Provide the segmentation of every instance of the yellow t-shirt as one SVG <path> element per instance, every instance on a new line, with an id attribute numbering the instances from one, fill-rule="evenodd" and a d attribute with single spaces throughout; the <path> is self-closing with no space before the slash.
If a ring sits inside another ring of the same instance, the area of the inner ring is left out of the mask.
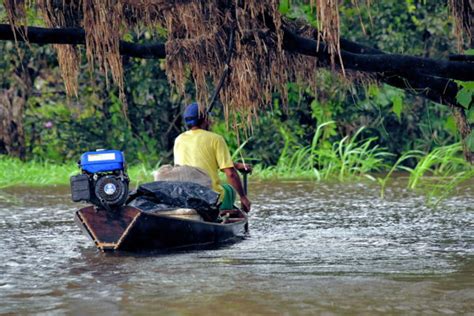
<path id="1" fill-rule="evenodd" d="M 213 190 L 219 193 L 221 198 L 225 195 L 218 176 L 218 170 L 234 167 L 228 147 L 223 137 L 217 134 L 201 129 L 194 130 L 189 130 L 181 134 L 176 138 L 174 146 L 174 161 L 175 165 L 186 165 L 200 168 L 206 171 L 211 178 Z"/>

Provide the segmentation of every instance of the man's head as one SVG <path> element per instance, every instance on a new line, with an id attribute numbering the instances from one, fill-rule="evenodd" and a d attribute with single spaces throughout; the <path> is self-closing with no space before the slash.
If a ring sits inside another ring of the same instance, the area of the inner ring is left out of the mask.
<path id="1" fill-rule="evenodd" d="M 207 115 L 206 114 L 201 112 L 197 103 L 190 103 L 186 108 L 183 114 L 183 116 L 186 126 L 190 129 L 194 127 L 205 129 L 208 129 L 210 123 Z"/>

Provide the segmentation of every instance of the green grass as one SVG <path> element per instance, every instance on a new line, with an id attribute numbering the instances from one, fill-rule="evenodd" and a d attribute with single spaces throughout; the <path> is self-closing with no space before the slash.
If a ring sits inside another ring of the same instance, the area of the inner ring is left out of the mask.
<path id="1" fill-rule="evenodd" d="M 257 177 L 264 179 L 274 178 L 283 179 L 293 178 L 310 179 L 319 181 L 326 180 L 337 180 L 341 181 L 365 177 L 375 180 L 371 174 L 372 173 L 388 170 L 390 166 L 386 163 L 386 159 L 393 155 L 374 144 L 376 138 L 359 139 L 364 128 L 359 129 L 352 137 L 347 136 L 329 146 L 327 142 L 323 142 L 321 138 L 324 129 L 327 125 L 334 124 L 334 122 L 328 122 L 318 126 L 312 140 L 311 144 L 306 146 L 298 145 L 294 146 L 290 146 L 289 139 L 285 137 L 286 140 L 281 155 L 277 164 L 267 168 L 257 165 L 254 172 Z"/>
<path id="2" fill-rule="evenodd" d="M 408 187 L 413 190 L 417 189 L 427 193 L 427 203 L 436 205 L 442 200 L 447 197 L 461 184 L 474 177 L 474 166 L 469 164 L 465 159 L 463 155 L 462 143 L 456 143 L 451 145 L 439 147 L 430 152 L 420 156 L 417 165 L 413 168 L 403 167 L 410 175 L 408 183 Z"/>
<path id="3" fill-rule="evenodd" d="M 71 176 L 79 173 L 79 169 L 75 162 L 61 164 L 33 161 L 24 162 L 18 159 L 0 155 L 0 189 L 12 186 L 34 186 L 57 185 L 69 185 L 69 179 Z M 135 186 L 143 182 L 153 181 L 151 173 L 153 169 L 143 164 L 130 166 L 128 173 L 132 181 L 131 185 Z"/>
<path id="4" fill-rule="evenodd" d="M 130 187 L 138 187 L 139 184 L 153 181 L 153 177 L 152 173 L 154 169 L 155 170 L 158 169 L 159 165 L 152 167 L 147 164 L 138 164 L 134 165 L 130 165 L 127 171 L 130 179 Z"/>
<path id="5" fill-rule="evenodd" d="M 394 172 L 398 170 L 404 170 L 406 171 L 410 169 L 408 168 L 403 166 L 402 163 L 407 160 L 410 159 L 418 159 L 424 155 L 425 154 L 421 151 L 413 150 L 414 151 L 409 151 L 405 153 L 394 163 L 390 169 L 383 178 L 379 177 L 378 176 L 377 180 L 381 186 L 381 197 L 384 198 L 385 192 L 386 187 Z"/>
<path id="6" fill-rule="evenodd" d="M 456 143 L 451 145 L 439 147 L 428 153 L 414 150 L 404 153 L 390 169 L 388 173 L 382 178 L 377 179 L 381 186 L 381 197 L 383 198 L 385 193 L 385 189 L 394 171 L 398 170 L 407 172 L 409 176 L 407 186 L 410 190 L 416 190 L 426 194 L 427 203 L 436 206 L 439 202 L 447 197 L 458 187 L 463 183 L 474 178 L 474 166 L 470 165 L 463 157 L 462 143 Z M 410 168 L 401 164 L 408 159 L 414 159 L 417 161 L 415 167 Z"/>
<path id="7" fill-rule="evenodd" d="M 4 156 L 0 156 L 0 188 L 12 186 L 36 186 L 62 184 L 69 184 L 69 177 L 78 173 L 78 169 L 75 163 L 61 165 L 44 162 L 31 161 L 27 162 L 20 161 L 20 160 Z"/>
<path id="8" fill-rule="evenodd" d="M 409 185 L 408 183 L 409 188 L 413 189 L 423 184 L 424 175 L 429 174 L 431 179 L 442 178 L 447 177 L 456 176 L 460 173 L 463 173 L 470 170 L 469 165 L 465 160 L 463 156 L 462 147 L 461 143 L 457 143 L 450 145 L 436 148 L 431 152 L 424 155 L 420 158 L 415 168 L 411 169 L 405 168 L 410 174 Z"/>

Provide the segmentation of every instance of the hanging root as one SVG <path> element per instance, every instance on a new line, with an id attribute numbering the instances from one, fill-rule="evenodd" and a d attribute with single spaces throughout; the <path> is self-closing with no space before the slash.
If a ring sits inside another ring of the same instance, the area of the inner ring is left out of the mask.
<path id="1" fill-rule="evenodd" d="M 8 20 L 14 31 L 21 31 L 20 27 L 21 25 L 26 26 L 26 9 L 27 5 L 26 0 L 3 0 L 3 4 L 6 10 Z"/>
<path id="2" fill-rule="evenodd" d="M 101 70 L 105 75 L 108 86 L 108 75 L 110 71 L 113 81 L 118 85 L 122 102 L 125 104 L 124 86 L 122 61 L 119 50 L 120 44 L 123 14 L 122 5 L 121 0 L 83 0 L 84 21 L 83 22 L 86 35 L 86 56 L 91 67 L 96 63 Z"/>
<path id="3" fill-rule="evenodd" d="M 67 1 L 44 0 L 37 0 L 38 4 L 40 8 L 45 22 L 47 26 L 52 28 L 71 27 L 79 27 L 81 23 L 80 17 L 82 12 L 81 1 Z M 54 45 L 58 55 L 58 61 L 60 68 L 62 77 L 64 81 L 67 95 L 77 97 L 78 93 L 78 80 L 80 60 L 80 54 L 77 47 L 73 45 Z"/>
<path id="4" fill-rule="evenodd" d="M 340 34 L 340 29 L 339 10 L 338 6 L 339 0 L 311 0 L 311 5 L 316 8 L 318 28 L 319 31 L 318 42 L 322 40 L 326 43 L 330 57 L 332 67 L 334 68 L 336 59 L 337 57 L 339 60 L 342 66 L 342 60 L 340 52 L 340 46 L 339 42 Z"/>
<path id="5" fill-rule="evenodd" d="M 448 4 L 450 12 L 454 19 L 454 24 L 455 28 L 454 31 L 457 41 L 458 50 L 461 51 L 464 43 L 464 40 L 467 36 L 467 44 L 472 46 L 472 26 L 474 14 L 473 12 L 474 8 L 471 0 L 449 0 Z"/>
<path id="6" fill-rule="evenodd" d="M 168 31 L 168 40 L 166 45 L 167 57 L 167 71 L 169 80 L 183 93 L 187 79 L 191 78 L 195 85 L 197 101 L 204 107 L 207 103 L 212 91 L 211 86 L 217 86 L 225 70 L 229 47 L 232 47 L 232 56 L 229 62 L 230 70 L 219 92 L 220 98 L 223 102 L 226 121 L 231 121 L 234 128 L 251 127 L 252 121 L 257 118 L 258 110 L 270 106 L 273 92 L 279 92 L 283 100 L 287 99 L 286 83 L 296 78 L 295 74 L 302 69 L 298 77 L 306 79 L 314 79 L 315 59 L 285 52 L 283 46 L 282 18 L 278 10 L 279 0 L 241 2 L 236 0 L 224 2 L 219 0 L 207 1 L 190 1 L 167 1 L 168 7 L 161 6 L 164 26 Z M 234 32 L 235 36 L 233 45 L 228 45 L 230 34 Z"/>

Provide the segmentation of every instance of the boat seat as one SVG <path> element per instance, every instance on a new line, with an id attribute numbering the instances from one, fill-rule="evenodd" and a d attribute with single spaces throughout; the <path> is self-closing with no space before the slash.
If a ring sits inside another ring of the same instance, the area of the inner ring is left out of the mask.
<path id="1" fill-rule="evenodd" d="M 188 219 L 203 221 L 203 218 L 198 213 L 195 209 L 185 208 L 179 208 L 177 209 L 165 211 L 161 211 L 157 214 L 168 216 L 181 218 Z"/>

